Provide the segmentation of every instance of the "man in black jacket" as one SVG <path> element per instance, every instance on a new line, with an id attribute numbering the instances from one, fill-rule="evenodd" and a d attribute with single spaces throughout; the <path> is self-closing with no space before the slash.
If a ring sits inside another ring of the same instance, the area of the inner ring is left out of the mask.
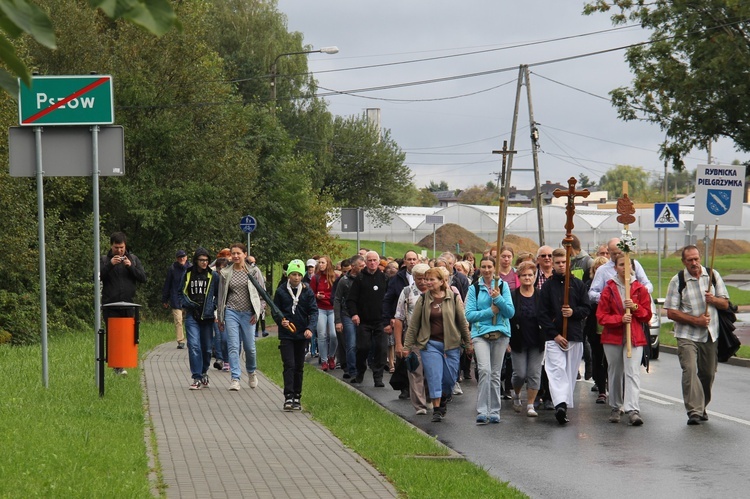
<path id="1" fill-rule="evenodd" d="M 565 249 L 558 248 L 553 251 L 553 274 L 541 287 L 539 322 L 546 339 L 545 350 L 545 369 L 549 382 L 549 388 L 556 411 L 555 415 L 560 425 L 568 422 L 567 409 L 574 407 L 574 389 L 583 351 L 583 324 L 591 310 L 585 285 L 581 280 L 571 275 L 569 282 L 568 304 L 564 304 L 565 278 L 567 270 Z M 563 337 L 563 324 L 567 320 L 567 336 Z"/>
<path id="2" fill-rule="evenodd" d="M 103 305 L 118 302 L 134 302 L 137 282 L 145 283 L 147 279 L 144 268 L 136 255 L 128 251 L 125 234 L 121 232 L 115 232 L 110 237 L 111 248 L 107 255 L 101 257 L 100 274 L 102 285 L 102 297 L 101 301 Z M 121 368 L 113 366 L 117 374 L 124 375 L 128 373 Z M 106 321 L 108 316 L 105 307 L 103 317 Z"/>
<path id="3" fill-rule="evenodd" d="M 372 368 L 375 387 L 384 387 L 383 378 L 383 373 L 386 362 L 387 339 L 384 332 L 382 319 L 383 301 L 386 292 L 387 282 L 386 276 L 378 267 L 381 259 L 376 251 L 368 251 L 365 256 L 365 268 L 353 282 L 347 298 L 346 305 L 353 323 L 357 327 L 356 360 L 357 376 L 351 379 L 351 383 L 361 383 L 367 368 L 367 361 L 372 345 L 373 351 L 373 359 Z"/>
<path id="4" fill-rule="evenodd" d="M 187 262 L 187 253 L 183 250 L 177 250 L 175 257 L 175 261 L 170 265 L 162 291 L 162 302 L 164 308 L 171 308 L 172 313 L 175 326 L 175 334 L 178 349 L 182 349 L 185 347 L 184 320 L 184 314 L 181 301 L 181 290 L 180 286 L 183 277 L 186 271 L 190 266 Z"/>

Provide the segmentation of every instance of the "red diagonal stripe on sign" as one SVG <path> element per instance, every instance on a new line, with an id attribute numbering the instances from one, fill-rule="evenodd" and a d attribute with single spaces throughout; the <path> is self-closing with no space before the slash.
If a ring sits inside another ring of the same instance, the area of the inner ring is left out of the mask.
<path id="1" fill-rule="evenodd" d="M 27 124 L 32 123 L 66 104 L 76 98 L 84 94 L 110 80 L 108 77 L 103 77 L 91 83 L 67 97 L 56 102 L 47 108 L 24 120 L 22 123 Z"/>

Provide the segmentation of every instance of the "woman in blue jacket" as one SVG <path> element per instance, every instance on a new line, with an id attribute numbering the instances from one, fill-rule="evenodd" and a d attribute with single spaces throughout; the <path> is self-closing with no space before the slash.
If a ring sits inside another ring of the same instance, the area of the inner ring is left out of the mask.
<path id="1" fill-rule="evenodd" d="M 509 320 L 515 312 L 508 285 L 501 280 L 499 289 L 495 289 L 495 263 L 493 257 L 485 256 L 480 262 L 480 279 L 472 285 L 468 292 L 465 312 L 467 320 L 471 325 L 471 336 L 473 341 L 478 372 L 477 411 L 476 424 L 483 425 L 488 423 L 499 423 L 500 419 L 499 415 L 501 406 L 501 373 L 503 360 L 510 340 L 510 327 Z"/>

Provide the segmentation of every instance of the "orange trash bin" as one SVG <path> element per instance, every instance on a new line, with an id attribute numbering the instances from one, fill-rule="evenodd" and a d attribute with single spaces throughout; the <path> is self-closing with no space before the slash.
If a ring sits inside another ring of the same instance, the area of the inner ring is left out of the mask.
<path id="1" fill-rule="evenodd" d="M 118 302 L 102 306 L 107 316 L 106 324 L 107 348 L 107 362 L 109 367 L 116 368 L 138 368 L 139 319 L 138 305 L 126 302 Z"/>

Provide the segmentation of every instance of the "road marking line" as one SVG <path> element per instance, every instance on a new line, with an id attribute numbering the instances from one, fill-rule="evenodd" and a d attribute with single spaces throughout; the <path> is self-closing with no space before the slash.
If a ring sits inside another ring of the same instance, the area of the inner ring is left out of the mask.
<path id="1" fill-rule="evenodd" d="M 646 395 L 641 394 L 640 399 L 644 399 L 663 405 L 673 405 L 673 403 L 671 402 L 665 401 L 658 398 L 653 397 Z"/>
<path id="2" fill-rule="evenodd" d="M 712 411 L 707 411 L 707 414 L 713 417 L 723 419 L 745 425 L 750 427 L 750 421 L 732 416 Z M 683 403 L 682 399 L 677 398 L 651 391 L 642 389 L 641 394 L 645 393 L 668 400 L 672 401 L 679 404 Z M 670 405 L 668 402 L 660 401 L 652 397 L 641 395 L 642 398 L 666 405 Z"/>

